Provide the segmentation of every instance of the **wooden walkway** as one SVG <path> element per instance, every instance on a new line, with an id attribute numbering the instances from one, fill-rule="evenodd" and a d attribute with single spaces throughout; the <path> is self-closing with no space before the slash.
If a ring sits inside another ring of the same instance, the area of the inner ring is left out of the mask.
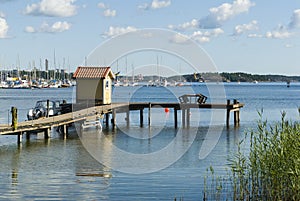
<path id="1" fill-rule="evenodd" d="M 23 134 L 33 132 L 44 132 L 45 138 L 49 138 L 50 134 L 50 130 L 54 127 L 61 127 L 65 138 L 68 131 L 68 126 L 72 123 L 83 121 L 87 118 L 95 117 L 99 117 L 101 115 L 105 115 L 106 121 L 107 126 L 109 122 L 109 114 L 112 114 L 111 122 L 114 129 L 116 125 L 116 115 L 121 112 L 126 113 L 126 116 L 128 127 L 130 123 L 129 120 L 130 111 L 135 110 L 140 110 L 140 126 L 143 127 L 144 117 L 143 112 L 146 107 L 148 110 L 148 125 L 151 126 L 151 108 L 155 107 L 168 108 L 172 108 L 174 111 L 174 125 L 176 129 L 178 126 L 178 116 L 177 111 L 181 109 L 182 123 L 182 127 L 189 126 L 190 121 L 189 116 L 190 109 L 194 108 L 205 109 L 222 109 L 227 111 L 226 120 L 226 125 L 229 126 L 230 120 L 230 112 L 234 112 L 234 124 L 235 126 L 239 125 L 240 119 L 239 111 L 245 105 L 235 100 L 232 104 L 228 99 L 227 104 L 216 104 L 178 103 L 160 103 L 156 102 L 140 103 L 115 103 L 108 105 L 97 106 L 79 110 L 69 113 L 51 117 L 47 118 L 42 118 L 35 120 L 26 121 L 18 123 L 17 128 L 15 129 L 8 125 L 0 125 L 0 135 L 18 135 L 18 142 L 21 142 Z"/>

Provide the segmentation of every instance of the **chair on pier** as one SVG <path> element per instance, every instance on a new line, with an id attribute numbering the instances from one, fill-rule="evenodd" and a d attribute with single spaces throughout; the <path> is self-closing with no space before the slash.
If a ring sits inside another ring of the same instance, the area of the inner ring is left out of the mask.
<path id="1" fill-rule="evenodd" d="M 207 97 L 202 94 L 186 94 L 181 96 L 180 95 L 179 100 L 181 104 L 187 103 L 191 103 L 204 104 L 206 102 L 207 98 Z"/>

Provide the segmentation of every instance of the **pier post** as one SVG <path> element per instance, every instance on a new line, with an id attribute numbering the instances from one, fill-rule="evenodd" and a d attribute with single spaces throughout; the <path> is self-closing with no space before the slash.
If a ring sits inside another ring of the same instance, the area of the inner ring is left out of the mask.
<path id="1" fill-rule="evenodd" d="M 44 128 L 44 137 L 45 139 L 49 139 L 50 138 L 50 134 L 51 130 L 50 128 L 46 128 L 45 130 Z"/>
<path id="2" fill-rule="evenodd" d="M 143 109 L 140 109 L 140 127 L 143 127 Z"/>
<path id="3" fill-rule="evenodd" d="M 13 131 L 17 129 L 18 125 L 17 114 L 17 108 L 16 107 L 12 107 L 11 109 L 12 117 L 12 126 L 11 124 Z"/>
<path id="4" fill-rule="evenodd" d="M 112 113 L 112 126 L 114 130 L 116 126 L 116 110 L 113 110 Z"/>
<path id="5" fill-rule="evenodd" d="M 17 135 L 17 142 L 18 144 L 22 143 L 22 132 L 19 132 Z"/>
<path id="6" fill-rule="evenodd" d="M 178 109 L 174 108 L 174 126 L 176 130 L 178 127 L 178 120 L 177 117 L 178 119 L 177 114 L 177 110 Z"/>
<path id="7" fill-rule="evenodd" d="M 106 113 L 105 115 L 105 119 L 106 127 L 110 126 L 109 125 L 109 113 Z"/>
<path id="8" fill-rule="evenodd" d="M 49 99 L 47 99 L 47 119 L 49 116 Z"/>
<path id="9" fill-rule="evenodd" d="M 30 140 L 30 132 L 26 132 L 26 139 L 27 141 Z"/>
<path id="10" fill-rule="evenodd" d="M 130 112 L 129 108 L 127 112 L 126 110 L 126 124 L 128 128 L 130 125 Z"/>
<path id="11" fill-rule="evenodd" d="M 184 109 L 180 110 L 182 111 L 182 126 L 184 129 L 186 121 L 186 116 L 185 118 L 186 114 L 186 110 Z"/>
<path id="12" fill-rule="evenodd" d="M 151 126 L 151 103 L 149 103 L 148 117 L 148 125 Z"/>
<path id="13" fill-rule="evenodd" d="M 234 126 L 238 126 L 240 121 L 239 114 L 239 110 L 240 109 L 234 111 Z M 239 103 L 235 98 L 233 103 L 235 104 L 238 104 Z"/>
<path id="14" fill-rule="evenodd" d="M 186 120 L 187 126 L 189 129 L 190 125 L 190 109 L 189 107 L 186 111 Z"/>
<path id="15" fill-rule="evenodd" d="M 226 119 L 226 126 L 229 127 L 230 115 L 230 107 L 229 109 L 230 105 L 230 101 L 228 98 L 227 102 L 227 106 Z"/>
<path id="16" fill-rule="evenodd" d="M 68 138 L 67 137 L 68 131 L 68 127 L 66 123 L 64 126 L 63 124 L 63 131 L 64 139 Z"/>

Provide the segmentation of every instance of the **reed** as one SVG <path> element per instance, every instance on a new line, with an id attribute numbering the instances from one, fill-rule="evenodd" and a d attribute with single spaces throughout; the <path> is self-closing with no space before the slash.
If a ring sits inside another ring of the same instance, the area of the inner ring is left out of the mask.
<path id="1" fill-rule="evenodd" d="M 282 116 L 281 121 L 270 125 L 267 121 L 262 119 L 262 112 L 258 114 L 261 117 L 257 124 L 257 128 L 247 133 L 245 137 L 238 145 L 237 153 L 233 155 L 228 164 L 231 169 L 227 181 L 221 180 L 215 184 L 218 186 L 226 186 L 227 196 L 220 199 L 241 200 L 300 200 L 300 122 L 286 120 L 286 113 L 282 111 Z M 244 141 L 250 139 L 250 144 L 249 151 L 244 152 L 242 148 L 245 144 Z M 215 187 L 215 195 L 216 195 L 220 195 L 220 191 Z M 214 180 L 215 176 L 212 172 L 212 181 Z M 214 197 L 217 198 L 221 198 L 218 196 Z"/>

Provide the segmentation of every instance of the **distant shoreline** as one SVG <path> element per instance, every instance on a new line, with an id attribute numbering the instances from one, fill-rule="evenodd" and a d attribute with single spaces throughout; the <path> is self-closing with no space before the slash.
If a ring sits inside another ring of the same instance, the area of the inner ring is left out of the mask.
<path id="1" fill-rule="evenodd" d="M 207 72 L 205 73 L 199 73 L 179 75 L 167 77 L 154 75 L 155 76 L 143 76 L 142 82 L 143 81 L 156 81 L 160 80 L 161 81 L 166 80 L 169 82 L 251 82 L 249 83 L 254 82 L 254 83 L 261 82 L 284 82 L 288 83 L 293 82 L 300 82 L 300 76 L 273 75 L 272 74 L 266 75 L 254 74 L 239 72 L 228 73 L 230 72 L 214 73 Z M 142 81 L 135 78 L 133 80 L 132 76 L 125 76 L 127 77 L 120 75 L 122 76 L 118 76 L 118 80 L 122 80 L 126 79 L 132 81 L 130 80 Z"/>

